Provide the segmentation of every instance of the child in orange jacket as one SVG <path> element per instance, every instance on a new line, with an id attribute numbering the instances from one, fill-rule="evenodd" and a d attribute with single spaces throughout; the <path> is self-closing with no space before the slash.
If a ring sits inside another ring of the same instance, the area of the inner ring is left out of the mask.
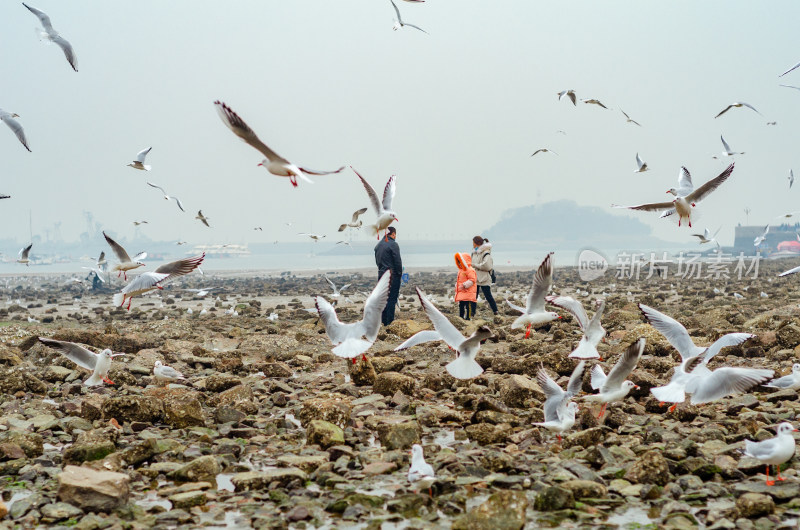
<path id="1" fill-rule="evenodd" d="M 459 304 L 459 314 L 462 319 L 469 320 L 474 315 L 477 308 L 477 282 L 476 271 L 472 268 L 470 255 L 465 253 L 455 253 L 455 261 L 459 270 L 456 283 L 455 299 Z"/>

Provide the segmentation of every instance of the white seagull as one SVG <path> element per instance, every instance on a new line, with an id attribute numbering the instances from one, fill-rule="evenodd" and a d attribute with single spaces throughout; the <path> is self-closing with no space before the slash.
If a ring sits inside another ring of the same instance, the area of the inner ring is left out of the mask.
<path id="1" fill-rule="evenodd" d="M 70 342 L 53 340 L 48 338 L 38 337 L 39 341 L 46 346 L 56 349 L 60 353 L 79 366 L 91 371 L 93 375 L 82 384 L 89 386 L 99 386 L 104 382 L 108 384 L 115 384 L 107 377 L 111 365 L 112 359 L 126 354 L 122 353 L 114 353 L 109 349 L 105 349 L 100 353 L 95 353 L 77 344 Z"/>
<path id="2" fill-rule="evenodd" d="M 757 247 L 766 240 L 770 227 L 769 223 L 765 228 L 763 233 L 755 238 L 754 239 L 754 246 Z"/>
<path id="3" fill-rule="evenodd" d="M 148 185 L 161 191 L 163 195 L 165 200 L 175 200 L 177 205 L 181 211 L 185 211 L 184 207 L 181 202 L 179 198 L 171 196 L 169 196 L 163 188 L 150 182 L 147 182 Z"/>
<path id="4" fill-rule="evenodd" d="M 575 424 L 575 414 L 578 407 L 576 403 L 569 401 L 574 397 L 578 395 L 581 389 L 585 365 L 585 361 L 581 361 L 575 368 L 570 377 L 565 391 L 541 368 L 537 374 L 537 380 L 546 397 L 543 407 L 544 413 L 544 422 L 534 424 L 557 433 L 559 441 L 561 441 L 561 433 L 570 429 Z"/>
<path id="5" fill-rule="evenodd" d="M 52 26 L 49 16 L 43 12 L 24 3 L 24 6 L 36 16 L 37 16 L 41 23 L 44 31 L 41 35 L 43 38 L 58 45 L 62 50 L 66 58 L 74 71 L 78 72 L 77 62 L 77 58 L 70 43 L 59 34 Z"/>
<path id="6" fill-rule="evenodd" d="M 163 365 L 162 362 L 157 360 L 154 365 L 153 372 L 155 379 L 160 383 L 164 383 L 166 384 L 173 381 L 186 379 L 182 373 L 166 365 Z"/>
<path id="7" fill-rule="evenodd" d="M 423 447 L 418 444 L 414 444 L 411 449 L 411 462 L 407 477 L 410 483 L 415 484 L 418 488 L 417 492 L 421 488 L 428 488 L 430 496 L 432 496 L 431 486 L 435 480 L 435 472 L 432 466 L 425 461 L 424 456 Z"/>
<path id="8" fill-rule="evenodd" d="M 559 154 L 550 149 L 546 148 L 539 148 L 541 149 L 537 149 L 532 155 L 529 155 L 532 157 L 541 152 L 544 153 L 548 153 L 546 152 L 552 153 L 556 155 L 558 155 Z"/>
<path id="9" fill-rule="evenodd" d="M 346 288 L 350 286 L 350 284 L 346 284 L 341 287 L 337 289 L 336 285 L 325 274 L 324 276 L 325 279 L 329 284 L 334 292 L 330 295 L 334 298 L 337 298 L 341 296 Z"/>
<path id="10" fill-rule="evenodd" d="M 355 228 L 360 228 L 363 223 L 358 217 L 366 212 L 368 208 L 365 207 L 358 210 L 353 213 L 351 221 L 348 223 L 341 224 L 338 229 L 339 233 L 343 231 L 348 227 Z"/>
<path id="11" fill-rule="evenodd" d="M 122 273 L 127 282 L 127 271 L 129 271 L 146 265 L 141 261 L 147 257 L 147 252 L 141 252 L 132 258 L 131 259 L 124 248 L 103 232 L 104 237 L 119 260 L 118 264 L 111 268 L 112 271 L 118 271 L 118 278 Z"/>
<path id="12" fill-rule="evenodd" d="M 115 306 L 123 306 L 127 298 L 128 304 L 127 309 L 130 310 L 132 298 L 156 289 L 163 289 L 162 283 L 179 276 L 189 274 L 200 266 L 205 256 L 205 252 L 201 255 L 179 260 L 162 265 L 151 272 L 145 272 L 134 279 L 123 288 L 121 292 L 114 294 L 112 300 Z"/>
<path id="13" fill-rule="evenodd" d="M 22 248 L 18 253 L 19 257 L 16 261 L 19 263 L 26 264 L 24 265 L 29 266 L 29 253 L 32 247 L 32 243 L 26 247 Z"/>
<path id="14" fill-rule="evenodd" d="M 647 171 L 649 169 L 647 163 L 643 162 L 638 153 L 636 155 L 636 159 L 637 169 L 633 171 L 639 173 Z"/>
<path id="15" fill-rule="evenodd" d="M 553 254 L 551 251 L 544 259 L 534 275 L 532 287 L 526 299 L 526 306 L 524 309 L 507 302 L 511 307 L 520 310 L 523 314 L 516 319 L 512 324 L 512 329 L 520 329 L 527 326 L 526 331 L 525 338 L 529 337 L 531 332 L 531 328 L 559 318 L 561 317 L 556 313 L 545 310 L 545 297 L 550 291 L 552 287 L 553 267 Z"/>
<path id="16" fill-rule="evenodd" d="M 580 100 L 586 104 L 592 104 L 597 105 L 607 110 L 608 108 L 603 103 L 596 99 L 582 99 L 583 100 Z"/>
<path id="17" fill-rule="evenodd" d="M 400 12 L 393 0 L 390 0 L 395 11 L 397 17 L 394 24 L 393 29 L 395 31 L 405 26 L 408 26 L 417 29 L 422 32 L 427 34 L 428 32 L 417 26 L 409 23 L 407 23 L 402 20 Z"/>
<path id="18" fill-rule="evenodd" d="M 749 440 L 745 440 L 745 447 L 744 454 L 760 461 L 766 465 L 766 485 L 771 486 L 776 483 L 769 479 L 769 465 L 777 465 L 777 480 L 781 481 L 786 480 L 780 474 L 780 465 L 789 460 L 794 456 L 796 443 L 792 433 L 798 431 L 792 424 L 785 422 L 778 426 L 776 437 L 758 442 Z"/>
<path id="19" fill-rule="evenodd" d="M 673 208 L 678 214 L 678 226 L 681 226 L 681 222 L 684 217 L 688 220 L 688 226 L 691 227 L 691 217 L 692 209 L 702 200 L 710 194 L 729 178 L 732 173 L 735 165 L 732 163 L 719 175 L 685 196 L 678 195 L 672 202 L 651 203 L 634 206 L 628 206 L 612 205 L 612 207 L 619 208 L 625 208 L 646 211 L 658 211 L 667 212 Z"/>
<path id="20" fill-rule="evenodd" d="M 730 147 L 728 143 L 724 139 L 722 134 L 720 138 L 723 145 L 724 151 L 719 156 L 712 156 L 712 158 L 717 159 L 721 159 L 721 157 L 728 157 L 738 155 L 742 155 L 746 152 L 733 152 Z"/>
<path id="21" fill-rule="evenodd" d="M 577 98 L 574 90 L 568 89 L 570 90 L 565 90 L 558 93 L 558 99 L 559 101 L 566 97 L 572 102 L 575 107 L 577 99 Z"/>
<path id="22" fill-rule="evenodd" d="M 0 121 L 3 121 L 14 133 L 23 146 L 30 152 L 32 152 L 28 145 L 24 130 L 22 126 L 18 121 L 13 118 L 19 118 L 19 115 L 15 113 L 10 113 L 0 108 Z"/>
<path id="23" fill-rule="evenodd" d="M 599 343 L 605 336 L 606 332 L 600 323 L 605 306 L 605 300 L 602 300 L 596 312 L 590 321 L 582 304 L 578 301 L 571 297 L 563 296 L 547 296 L 545 301 L 564 309 L 571 313 L 576 319 L 580 327 L 583 331 L 583 335 L 577 347 L 569 356 L 570 358 L 587 359 L 600 359 L 601 357 L 596 348 Z"/>
<path id="24" fill-rule="evenodd" d="M 626 123 L 632 123 L 636 125 L 641 127 L 641 124 L 634 120 L 630 118 L 624 110 L 620 109 L 623 114 L 626 118 Z"/>
<path id="25" fill-rule="evenodd" d="M 381 239 L 378 235 L 379 231 L 384 230 L 394 221 L 398 221 L 396 214 L 392 209 L 392 205 L 396 190 L 396 176 L 391 176 L 384 189 L 382 201 L 380 201 L 374 188 L 351 166 L 351 168 L 361 181 L 367 193 L 377 217 L 376 225 L 368 225 L 372 234 L 376 235 L 376 238 Z"/>
<path id="26" fill-rule="evenodd" d="M 796 363 L 792 367 L 792 373 L 788 375 L 774 379 L 763 386 L 782 389 L 800 390 L 800 364 Z"/>
<path id="27" fill-rule="evenodd" d="M 721 226 L 712 236 L 708 228 L 705 228 L 703 234 L 690 234 L 693 236 L 699 238 L 699 243 L 702 244 L 710 243 L 715 241 L 716 236 L 721 229 Z"/>
<path id="28" fill-rule="evenodd" d="M 135 169 L 139 170 L 150 171 L 151 167 L 150 165 L 146 165 L 144 164 L 147 154 L 151 151 L 152 147 L 149 147 L 137 153 L 136 159 L 127 165 Z"/>
<path id="29" fill-rule="evenodd" d="M 315 302 L 316 308 L 328 336 L 334 346 L 331 352 L 340 357 L 353 359 L 354 365 L 359 354 L 365 358 L 364 354 L 376 340 L 381 324 L 381 315 L 386 305 L 388 299 L 391 276 L 391 271 L 386 271 L 379 280 L 364 304 L 362 320 L 354 323 L 344 323 L 340 322 L 332 305 L 321 296 L 315 296 Z"/>
<path id="30" fill-rule="evenodd" d="M 439 311 L 420 289 L 415 287 L 422 306 L 436 330 L 427 330 L 421 331 L 411 337 L 394 350 L 399 351 L 425 342 L 442 340 L 451 348 L 457 352 L 457 358 L 453 361 L 446 365 L 446 369 L 454 378 L 463 380 L 477 377 L 483 373 L 483 368 L 474 360 L 480 348 L 482 342 L 492 337 L 492 331 L 486 326 L 481 326 L 469 337 L 464 337 L 452 323 Z"/>
<path id="31" fill-rule="evenodd" d="M 272 174 L 283 177 L 288 177 L 293 187 L 297 187 L 297 179 L 299 178 L 309 183 L 314 183 L 305 175 L 323 175 L 341 172 L 344 166 L 334 171 L 319 171 L 295 165 L 276 153 L 260 140 L 254 131 L 229 107 L 218 99 L 214 105 L 223 122 L 238 136 L 248 144 L 263 154 L 266 158 L 258 165 L 264 167 Z"/>
<path id="32" fill-rule="evenodd" d="M 678 178 L 678 187 L 667 190 L 667 193 L 677 197 L 685 197 L 694 191 L 694 187 L 692 181 L 690 173 L 686 167 L 681 167 Z"/>
<path id="33" fill-rule="evenodd" d="M 723 115 L 729 110 L 733 108 L 737 108 L 746 107 L 752 110 L 761 115 L 761 113 L 751 105 L 747 103 L 743 102 L 734 102 L 725 108 L 714 117 L 717 118 Z"/>
<path id="34" fill-rule="evenodd" d="M 326 235 L 321 235 L 310 233 L 298 233 L 298 235 L 304 235 L 310 237 L 315 243 L 322 239 L 326 237 Z"/>
<path id="35" fill-rule="evenodd" d="M 591 374 L 591 385 L 593 389 L 600 390 L 598 394 L 585 396 L 584 400 L 603 403 L 598 419 L 604 415 L 608 403 L 624 399 L 631 389 L 640 387 L 625 378 L 633 371 L 641 356 L 645 345 L 645 338 L 640 338 L 630 345 L 617 362 L 607 376 L 598 364 L 594 365 Z"/>
<path id="36" fill-rule="evenodd" d="M 208 222 L 208 218 L 202 214 L 202 210 L 198 210 L 198 213 L 195 218 L 196 219 L 200 220 L 205 226 L 210 227 L 209 223 Z"/>
<path id="37" fill-rule="evenodd" d="M 676 349 L 681 357 L 681 364 L 675 368 L 671 380 L 667 385 L 651 388 L 651 393 L 662 403 L 673 403 L 669 410 L 674 410 L 678 403 L 684 402 L 686 393 L 685 389 L 688 382 L 693 378 L 705 376 L 712 373 L 707 367 L 707 362 L 724 348 L 738 345 L 755 336 L 748 333 L 729 333 L 721 337 L 707 347 L 696 346 L 689 335 L 685 327 L 676 320 L 646 305 L 640 303 L 639 307 L 646 320 L 667 339 L 670 344 Z M 749 370 L 742 368 L 728 368 L 732 379 L 741 374 L 736 371 Z M 697 365 L 695 359 L 701 359 L 701 363 Z"/>

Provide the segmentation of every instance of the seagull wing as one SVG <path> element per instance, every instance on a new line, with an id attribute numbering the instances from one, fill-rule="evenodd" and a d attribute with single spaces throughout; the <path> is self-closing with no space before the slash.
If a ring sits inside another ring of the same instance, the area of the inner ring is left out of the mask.
<path id="1" fill-rule="evenodd" d="M 558 385 L 542 368 L 537 372 L 537 381 L 545 395 L 546 399 L 543 405 L 545 422 L 558 420 L 558 410 L 567 397 L 565 392 Z"/>
<path id="2" fill-rule="evenodd" d="M 691 176 L 689 171 L 686 167 L 682 167 L 679 173 L 678 184 L 678 190 L 688 190 L 686 194 L 690 193 L 694 189 Z"/>
<path id="3" fill-rule="evenodd" d="M 20 250 L 21 259 L 25 260 L 29 258 L 29 253 L 32 247 L 32 242 L 31 244 Z"/>
<path id="4" fill-rule="evenodd" d="M 774 374 L 773 370 L 732 367 L 723 367 L 715 370 L 708 375 L 692 378 L 686 386 L 686 392 L 692 394 L 691 403 L 696 404 L 711 402 L 731 394 L 744 392 L 756 385 L 766 382 L 772 378 Z"/>
<path id="5" fill-rule="evenodd" d="M 581 328 L 585 331 L 589 326 L 590 321 L 586 312 L 582 304 L 578 301 L 571 297 L 565 296 L 547 296 L 545 300 L 551 304 L 566 310 L 572 314 L 577 320 Z"/>
<path id="6" fill-rule="evenodd" d="M 726 153 L 730 153 L 731 151 L 731 150 L 727 142 L 725 141 L 723 136 L 720 137 L 720 138 Z"/>
<path id="7" fill-rule="evenodd" d="M 741 105 L 746 107 L 750 109 L 763 116 L 756 108 L 749 104 L 744 102 L 740 102 Z"/>
<path id="8" fill-rule="evenodd" d="M 175 197 L 170 197 L 175 200 L 177 205 L 180 209 L 181 211 L 185 212 L 185 209 L 182 203 L 179 198 Z"/>
<path id="9" fill-rule="evenodd" d="M 703 352 L 703 348 L 696 346 L 693 342 L 686 329 L 680 322 L 646 305 L 640 303 L 639 308 L 647 321 L 668 340 L 668 341 L 679 353 L 683 361 L 696 356 Z"/>
<path id="10" fill-rule="evenodd" d="M 641 357 L 645 344 L 645 339 L 642 337 L 630 345 L 617 362 L 609 373 L 603 386 L 603 389 L 607 388 L 619 388 L 635 367 Z"/>
<path id="11" fill-rule="evenodd" d="M 644 163 L 637 152 L 636 157 L 636 162 L 639 170 L 640 169 L 641 169 L 644 164 Z"/>
<path id="12" fill-rule="evenodd" d="M 145 292 L 156 288 L 157 285 L 168 278 L 170 274 L 153 272 L 147 272 L 138 276 L 127 284 L 121 291 L 122 294 L 137 293 Z"/>
<path id="13" fill-rule="evenodd" d="M 353 213 L 351 223 L 356 223 L 358 220 L 359 216 L 365 213 L 365 212 L 369 209 L 365 207 L 358 210 Z"/>
<path id="14" fill-rule="evenodd" d="M 25 135 L 24 129 L 20 123 L 16 120 L 8 113 L 0 112 L 0 118 L 14 133 L 18 139 L 29 152 L 32 152 L 28 145 L 27 139 Z"/>
<path id="15" fill-rule="evenodd" d="M 334 292 L 337 292 L 337 290 L 335 285 L 325 274 L 324 278 L 329 284 L 331 288 L 332 288 Z"/>
<path id="16" fill-rule="evenodd" d="M 79 366 L 94 372 L 97 361 L 98 355 L 79 345 L 71 342 L 53 340 L 47 338 L 39 337 L 40 342 L 47 346 L 55 349 Z"/>
<path id="17" fill-rule="evenodd" d="M 299 167 L 298 165 L 298 169 L 305 173 L 315 175 L 325 175 L 338 173 L 344 170 L 346 166 L 341 166 L 340 168 L 331 171 L 315 170 L 305 167 Z M 310 180 L 304 179 L 310 182 Z M 301 177 L 302 179 L 302 174 Z"/>
<path id="18" fill-rule="evenodd" d="M 51 40 L 61 48 L 66 58 L 74 71 L 78 72 L 77 58 L 73 49 L 72 45 L 65 39 L 59 35 L 51 36 Z"/>
<path id="19" fill-rule="evenodd" d="M 545 258 L 534 275 L 532 288 L 527 298 L 526 311 L 529 314 L 539 311 L 544 311 L 545 305 L 545 297 L 549 292 L 552 287 L 553 266 L 552 261 L 553 254 L 551 251 Z"/>
<path id="20" fill-rule="evenodd" d="M 612 204 L 612 207 L 617 208 L 624 208 L 636 210 L 647 211 L 663 211 L 672 209 L 674 206 L 674 202 L 663 202 L 661 203 L 649 203 L 638 205 L 632 206 L 616 205 Z"/>
<path id="21" fill-rule="evenodd" d="M 39 10 L 28 5 L 23 2 L 23 6 L 24 6 L 38 18 L 39 18 L 40 22 L 47 33 L 49 34 L 54 31 L 49 16 L 45 13 Z"/>
<path id="22" fill-rule="evenodd" d="M 342 324 L 338 319 L 333 306 L 320 295 L 315 298 L 315 306 L 325 329 L 331 341 L 335 345 L 339 344 L 348 337 L 346 337 L 345 329 Z"/>
<path id="23" fill-rule="evenodd" d="M 120 262 L 125 263 L 131 262 L 131 259 L 128 254 L 123 247 L 116 242 L 103 232 L 103 235 Z"/>
<path id="24" fill-rule="evenodd" d="M 520 312 L 521 313 L 526 313 L 526 309 L 520 306 L 518 306 L 514 304 L 508 300 L 506 300 L 506 303 L 513 309 Z"/>
<path id="25" fill-rule="evenodd" d="M 391 277 L 391 271 L 387 270 L 381 277 L 365 302 L 363 312 L 363 324 L 364 334 L 370 342 L 374 342 L 377 337 L 381 322 L 381 315 L 387 303 L 388 299 Z M 340 292 L 348 286 L 341 287 Z"/>
<path id="26" fill-rule="evenodd" d="M 148 148 L 143 150 L 138 153 L 137 152 L 136 161 L 137 161 L 144 164 L 147 154 L 151 151 L 152 147 Z"/>
<path id="27" fill-rule="evenodd" d="M 391 0 L 390 1 L 396 13 L 397 18 L 398 22 L 402 23 L 400 12 L 397 6 L 394 2 L 395 1 Z"/>
<path id="28" fill-rule="evenodd" d="M 162 265 L 155 269 L 154 273 L 166 274 L 171 278 L 169 279 L 179 276 L 189 274 L 202 264 L 205 256 L 205 252 L 201 255 L 175 261 Z"/>
<path id="29" fill-rule="evenodd" d="M 694 203 L 699 202 L 715 190 L 730 177 L 734 169 L 734 164 L 732 163 L 719 175 L 705 183 L 690 194 L 686 196 L 687 202 Z"/>
<path id="30" fill-rule="evenodd" d="M 417 26 L 416 25 L 404 22 L 403 23 L 402 25 L 414 28 L 415 29 L 417 29 L 422 32 L 426 34 L 428 34 L 428 32 Z"/>
<path id="31" fill-rule="evenodd" d="M 724 114 L 725 113 L 734 106 L 732 105 L 728 105 L 728 106 L 716 115 L 715 118 L 717 118 Z"/>
<path id="32" fill-rule="evenodd" d="M 422 343 L 442 340 L 442 337 L 437 330 L 424 330 L 415 334 L 393 350 L 396 351 L 404 350 Z"/>
<path id="33" fill-rule="evenodd" d="M 780 277 L 789 275 L 794 274 L 798 272 L 800 272 L 800 266 L 793 268 L 783 272 L 778 275 Z"/>
<path id="34" fill-rule="evenodd" d="M 384 210 L 391 210 L 393 201 L 396 191 L 396 177 L 392 175 L 386 185 L 384 190 L 382 204 Z"/>
<path id="35" fill-rule="evenodd" d="M 451 322 L 437 309 L 433 303 L 429 301 L 423 292 L 416 286 L 417 293 L 423 308 L 433 324 L 436 331 L 440 334 L 442 339 L 452 348 L 457 350 L 466 339 Z"/>
<path id="36" fill-rule="evenodd" d="M 729 333 L 716 340 L 712 345 L 708 347 L 703 356 L 703 363 L 707 364 L 709 360 L 719 353 L 724 348 L 741 344 L 751 338 L 755 337 L 755 335 L 747 333 Z"/>
<path id="37" fill-rule="evenodd" d="M 166 196 L 167 196 L 165 189 L 157 185 L 150 182 L 146 182 L 149 186 L 153 187 L 159 190 Z"/>
<path id="38" fill-rule="evenodd" d="M 239 115 L 224 103 L 218 100 L 214 102 L 216 110 L 223 121 L 232 131 L 244 141 L 262 153 L 265 157 L 271 161 L 276 161 L 282 163 L 289 163 L 288 161 L 276 153 L 261 141 L 256 134 L 239 116 Z"/>
<path id="39" fill-rule="evenodd" d="M 374 188 L 351 166 L 351 168 L 361 181 L 367 193 L 370 200 L 372 206 L 376 213 L 379 217 L 383 211 L 383 207 Z"/>
<path id="40" fill-rule="evenodd" d="M 566 394 L 571 397 L 580 394 L 582 384 L 585 367 L 585 361 L 582 360 L 575 368 L 572 373 L 570 377 L 567 385 L 567 389 Z"/>
<path id="41" fill-rule="evenodd" d="M 800 62 L 790 68 L 786 71 L 779 75 L 779 77 L 781 77 L 789 73 L 799 67 L 800 67 Z M 785 85 L 780 85 L 783 86 L 787 86 Z"/>

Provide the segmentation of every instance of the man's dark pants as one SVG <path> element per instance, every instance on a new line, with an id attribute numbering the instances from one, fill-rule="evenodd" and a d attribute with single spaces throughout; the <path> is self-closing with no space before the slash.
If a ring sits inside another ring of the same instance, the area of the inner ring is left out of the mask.
<path id="1" fill-rule="evenodd" d="M 394 319 L 396 305 L 398 300 L 401 281 L 400 275 L 393 273 L 391 281 L 387 303 L 383 311 L 381 320 L 383 325 L 389 325 Z M 379 279 L 385 271 L 379 271 Z"/>

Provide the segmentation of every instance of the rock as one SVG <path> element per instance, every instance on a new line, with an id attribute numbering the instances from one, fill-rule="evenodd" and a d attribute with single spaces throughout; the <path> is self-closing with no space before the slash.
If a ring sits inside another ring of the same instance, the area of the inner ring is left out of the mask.
<path id="1" fill-rule="evenodd" d="M 128 395 L 108 398 L 102 405 L 102 416 L 104 420 L 116 419 L 119 423 L 139 421 L 139 422 L 156 423 L 160 422 L 164 416 L 164 407 L 163 403 L 160 399 L 150 396 L 142 396 Z"/>
<path id="2" fill-rule="evenodd" d="M 307 427 L 307 444 L 316 444 L 325 449 L 332 446 L 344 444 L 344 431 L 338 426 L 329 422 L 321 420 L 311 420 Z"/>
<path id="3" fill-rule="evenodd" d="M 234 408 L 227 406 L 220 406 L 215 409 L 214 416 L 215 422 L 219 424 L 232 422 L 234 423 L 238 422 L 247 417 L 246 414 Z"/>
<path id="4" fill-rule="evenodd" d="M 398 468 L 397 464 L 393 462 L 373 462 L 363 467 L 362 472 L 368 476 L 380 475 L 390 473 Z"/>
<path id="5" fill-rule="evenodd" d="M 113 440 L 117 437 L 105 430 L 97 429 L 93 429 L 82 433 L 77 436 L 75 442 L 63 452 L 64 462 L 68 464 L 80 464 L 84 462 L 99 460 L 116 451 L 116 446 Z"/>
<path id="6" fill-rule="evenodd" d="M 327 394 L 320 397 L 308 399 L 304 402 L 298 416 L 303 426 L 307 426 L 311 420 L 320 420 L 332 423 L 342 428 L 346 427 L 350 420 L 352 409 L 351 400 L 342 394 Z"/>
<path id="7" fill-rule="evenodd" d="M 153 458 L 158 452 L 158 442 L 154 439 L 149 439 L 126 449 L 120 453 L 121 459 L 128 465 L 136 467 L 145 462 Z"/>
<path id="8" fill-rule="evenodd" d="M 761 493 L 769 495 L 774 499 L 780 502 L 785 502 L 800 497 L 800 483 L 786 481 L 784 482 L 777 482 L 772 486 L 768 486 L 762 481 L 756 482 L 743 482 L 739 483 L 734 486 L 734 495 L 740 495 L 747 493 Z"/>
<path id="9" fill-rule="evenodd" d="M 358 359 L 356 363 L 348 363 L 350 376 L 353 383 L 357 386 L 365 386 L 374 385 L 376 377 L 376 371 L 371 360 L 369 358 L 365 359 Z"/>
<path id="10" fill-rule="evenodd" d="M 127 503 L 129 494 L 129 478 L 126 474 L 107 471 L 100 471 L 90 468 L 67 465 L 58 476 L 59 486 L 57 495 L 59 499 L 87 511 L 108 512 Z"/>
<path id="11" fill-rule="evenodd" d="M 465 430 L 468 437 L 482 445 L 486 445 L 505 442 L 511 431 L 511 426 L 507 424 L 494 425 L 486 423 L 480 423 L 467 426 Z"/>
<path id="12" fill-rule="evenodd" d="M 84 514 L 82 509 L 65 502 L 57 502 L 59 503 L 46 504 L 39 509 L 44 518 L 52 522 L 78 517 Z"/>
<path id="13" fill-rule="evenodd" d="M 324 454 L 320 455 L 308 456 L 286 455 L 278 456 L 277 461 L 279 465 L 287 467 L 295 467 L 307 473 L 311 473 L 329 460 L 328 456 Z"/>
<path id="14" fill-rule="evenodd" d="M 570 480 L 561 484 L 562 487 L 572 492 L 572 494 L 575 499 L 588 498 L 605 498 L 608 492 L 606 486 L 600 483 L 588 480 Z"/>
<path id="15" fill-rule="evenodd" d="M 504 404 L 510 407 L 525 407 L 528 400 L 534 398 L 538 401 L 543 401 L 545 396 L 538 384 L 528 377 L 524 375 L 515 374 L 501 380 L 499 392 L 500 398 Z"/>
<path id="16" fill-rule="evenodd" d="M 43 439 L 41 435 L 35 433 L 18 431 L 9 431 L 0 434 L 0 443 L 7 443 L 14 444 L 20 447 L 28 458 L 34 458 L 43 454 Z"/>
<path id="17" fill-rule="evenodd" d="M 72 374 L 74 370 L 65 367 L 54 365 L 49 365 L 45 370 L 43 377 L 46 381 L 52 382 L 56 382 L 63 381 Z"/>
<path id="18" fill-rule="evenodd" d="M 630 466 L 625 474 L 625 478 L 632 482 L 643 484 L 655 484 L 661 486 L 665 486 L 670 480 L 670 476 L 668 463 L 659 450 L 651 450 L 646 452 L 642 455 Z"/>
<path id="19" fill-rule="evenodd" d="M 605 430 L 601 427 L 595 427 L 569 434 L 566 438 L 564 438 L 563 446 L 566 448 L 578 446 L 588 448 L 599 444 L 605 437 Z"/>
<path id="20" fill-rule="evenodd" d="M 201 404 L 196 398 L 189 396 L 182 397 L 170 396 L 164 400 L 164 421 L 173 427 L 179 429 L 194 426 L 205 426 L 206 421 L 206 417 Z"/>
<path id="21" fill-rule="evenodd" d="M 555 511 L 574 508 L 575 502 L 572 492 L 568 489 L 555 486 L 551 486 L 545 488 L 538 493 L 534 502 L 534 509 L 538 511 Z"/>
<path id="22" fill-rule="evenodd" d="M 405 340 L 409 338 L 420 331 L 431 328 L 430 324 L 422 324 L 413 320 L 394 320 L 390 325 L 385 328 L 385 332 L 393 334 L 403 340 Z"/>
<path id="23" fill-rule="evenodd" d="M 416 380 L 412 377 L 395 372 L 384 372 L 377 375 L 373 387 L 373 392 L 390 397 L 399 391 L 407 395 L 413 395 L 416 385 Z"/>
<path id="24" fill-rule="evenodd" d="M 413 444 L 420 443 L 420 435 L 419 437 L 420 427 L 416 421 L 405 421 L 398 423 L 378 423 L 378 432 L 381 443 L 387 450 L 404 449 L 410 449 Z"/>
<path id="25" fill-rule="evenodd" d="M 217 373 L 210 376 L 205 379 L 205 388 L 209 391 L 215 393 L 219 393 L 241 384 L 241 378 L 225 373 Z"/>
<path id="26" fill-rule="evenodd" d="M 22 459 L 26 458 L 26 454 L 20 446 L 14 443 L 6 442 L 0 444 L 0 461 L 6 461 L 11 460 Z"/>
<path id="27" fill-rule="evenodd" d="M 290 366 L 283 362 L 274 362 L 272 363 L 267 363 L 262 366 L 261 370 L 267 378 L 277 378 L 286 379 L 292 376 L 293 372 Z"/>
<path id="28" fill-rule="evenodd" d="M 285 488 L 289 486 L 292 482 L 297 481 L 302 484 L 307 480 L 307 475 L 301 470 L 294 468 L 281 468 L 279 469 L 270 470 L 259 472 L 247 472 L 237 473 L 230 478 L 236 492 L 267 489 L 270 484 L 274 482 Z"/>
<path id="29" fill-rule="evenodd" d="M 766 515 L 772 514 L 775 510 L 775 505 L 773 499 L 768 495 L 757 493 L 745 493 L 736 499 L 736 507 L 741 517 L 751 518 L 755 518 Z"/>
<path id="30" fill-rule="evenodd" d="M 31 392 L 37 394 L 45 394 L 48 389 L 48 385 L 39 379 L 24 365 L 20 365 L 5 369 L 0 369 L 0 394 L 7 394 L 12 395 L 18 392 Z"/>
<path id="31" fill-rule="evenodd" d="M 395 356 L 385 356 L 381 357 L 373 357 L 371 360 L 376 373 L 391 372 L 399 372 L 405 365 L 405 360 L 403 357 Z"/>
<path id="32" fill-rule="evenodd" d="M 204 481 L 214 483 L 217 474 L 221 473 L 221 466 L 215 457 L 210 455 L 206 455 L 197 458 L 175 470 L 169 473 L 168 477 L 178 481 L 189 482 L 195 482 Z"/>
<path id="33" fill-rule="evenodd" d="M 211 404 L 215 406 L 229 406 L 246 414 L 255 414 L 258 410 L 258 406 L 255 401 L 255 397 L 251 388 L 245 385 L 237 385 L 217 395 Z"/>
<path id="34" fill-rule="evenodd" d="M 312 514 L 307 507 L 301 505 L 295 507 L 286 514 L 286 519 L 291 522 L 295 522 L 310 519 L 312 518 Z"/>
<path id="35" fill-rule="evenodd" d="M 8 515 L 8 509 L 5 503 L 0 498 L 0 520 L 1 520 Z"/>
<path id="36" fill-rule="evenodd" d="M 189 509 L 195 506 L 200 506 L 205 505 L 207 501 L 207 497 L 204 491 L 190 491 L 186 492 L 178 493 L 168 497 L 169 501 L 173 504 L 173 508 L 178 509 Z"/>
<path id="37" fill-rule="evenodd" d="M 491 495 L 487 501 L 469 511 L 457 519 L 451 527 L 455 530 L 518 530 L 523 528 L 525 524 L 528 501 L 524 491 L 503 490 Z"/>
<path id="38" fill-rule="evenodd" d="M 794 324 L 789 324 L 782 327 L 776 332 L 776 335 L 778 344 L 784 348 L 793 348 L 800 344 L 800 329 Z"/>

